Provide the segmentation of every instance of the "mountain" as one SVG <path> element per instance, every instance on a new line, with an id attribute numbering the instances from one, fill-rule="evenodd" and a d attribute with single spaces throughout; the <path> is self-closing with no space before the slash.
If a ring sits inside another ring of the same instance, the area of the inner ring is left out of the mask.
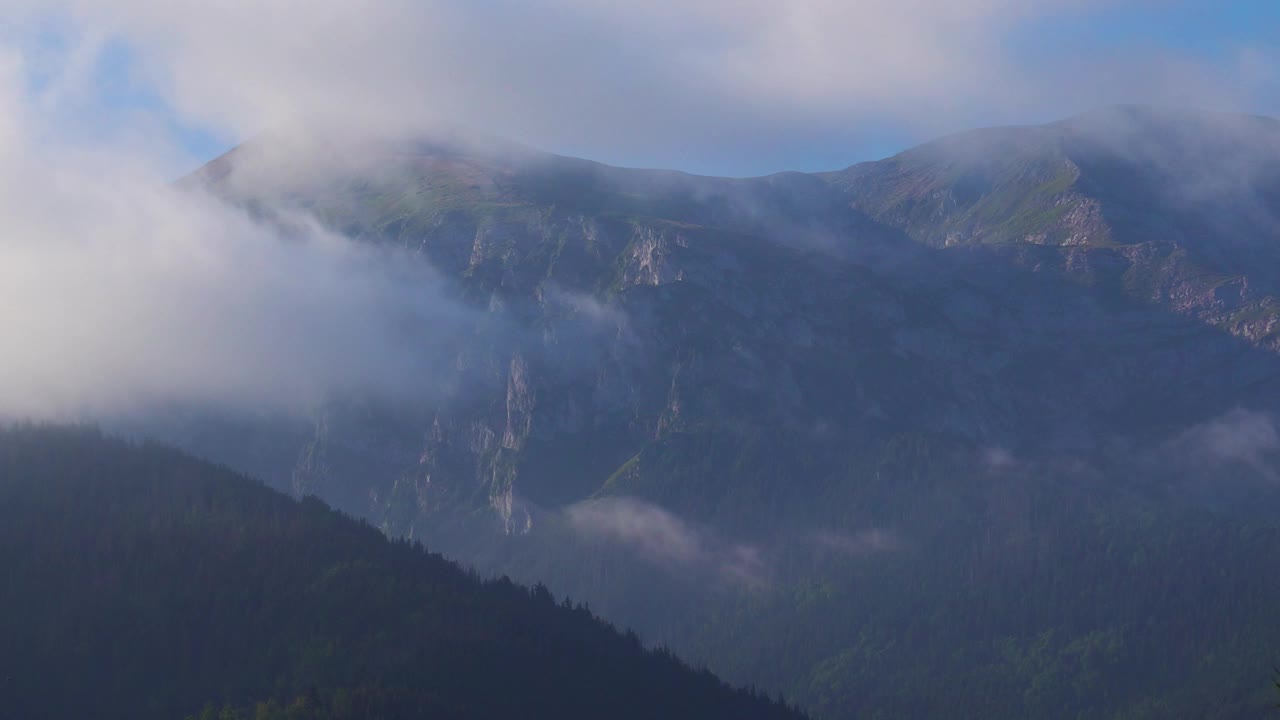
<path id="1" fill-rule="evenodd" d="M 935 433 L 1008 449 L 1052 447 L 1091 452 L 1118 436 L 1147 440 L 1274 394 L 1279 305 L 1269 287 L 1278 261 L 1274 174 L 1280 133 L 1272 121 L 1122 108 L 1043 127 L 981 131 L 939 141 L 888 160 L 818 177 L 792 173 L 743 181 L 621 169 L 506 147 L 430 144 L 362 149 L 355 160 L 321 162 L 324 172 L 289 173 L 299 154 L 249 145 L 214 163 L 199 177 L 215 191 L 252 207 L 303 209 L 355 238 L 409 248 L 442 272 L 456 294 L 485 312 L 473 331 L 444 345 L 462 391 L 438 408 L 414 408 L 419 425 L 401 447 L 350 439 L 327 418 L 300 467 L 292 455 L 270 475 L 343 499 L 350 470 L 369 467 L 348 453 L 376 444 L 380 478 L 352 498 L 356 510 L 384 515 L 389 530 L 409 531 L 424 508 L 491 501 L 495 507 L 565 504 L 602 490 L 660 499 L 691 484 L 653 477 L 643 456 L 680 453 L 691 437 L 714 446 L 768 445 L 776 476 L 823 475 L 847 458 L 827 458 L 826 466 L 799 470 L 787 447 L 818 454 L 906 432 Z M 707 497 L 681 499 L 681 509 L 714 520 L 725 492 L 741 496 L 742 481 L 699 477 Z M 307 149 L 307 158 L 338 152 Z"/>
<path id="2" fill-rule="evenodd" d="M 1097 276 L 1109 269 L 1122 275 L 1127 292 L 1199 317 L 1229 331 L 1275 347 L 1275 328 L 1257 322 L 1257 315 L 1275 311 L 1267 302 L 1278 288 L 1268 270 L 1279 262 L 1280 206 L 1280 122 L 1269 118 L 1119 107 L 1040 127 L 992 129 L 944 138 L 881 162 L 862 164 L 825 177 L 849 196 L 854 207 L 930 246 L 1016 243 L 1077 249 L 1068 255 L 1084 274 Z"/>
<path id="3" fill-rule="evenodd" d="M 396 144 L 262 138 L 220 159 L 187 180 L 278 224 L 302 212 L 359 241 L 401 249 L 435 268 L 449 295 L 474 313 L 462 329 L 420 331 L 444 361 L 430 379 L 449 390 L 437 401 L 401 404 L 337 399 L 306 423 L 226 420 L 163 424 L 159 431 L 184 447 L 260 473 L 279 488 L 322 496 L 393 535 L 420 539 L 483 570 L 546 583 L 736 679 L 786 691 L 823 717 L 1244 717 L 1267 704 L 1265 672 L 1280 641 L 1272 616 L 1280 591 L 1263 570 L 1279 504 L 1280 310 L 1274 279 L 1280 276 L 1280 131 L 1271 119 L 1122 106 L 1043 126 L 981 130 L 942 139 L 884 160 L 829 173 L 730 179 L 611 167 L 499 143 L 448 138 Z"/>
<path id="4" fill-rule="evenodd" d="M 239 475 L 156 445 L 133 446 L 86 429 L 19 427 L 0 430 L 0 558 L 6 581 L 0 585 L 0 667 L 6 716 L 26 718 L 178 718 L 186 716 L 216 717 L 295 718 L 702 717 L 799 718 L 799 714 L 748 691 L 734 691 L 707 672 L 695 672 L 665 651 L 645 651 L 633 633 L 624 637 L 579 605 L 557 604 L 542 585 L 529 590 L 505 580 L 485 582 L 409 542 L 395 541 L 310 499 L 296 502 Z"/>

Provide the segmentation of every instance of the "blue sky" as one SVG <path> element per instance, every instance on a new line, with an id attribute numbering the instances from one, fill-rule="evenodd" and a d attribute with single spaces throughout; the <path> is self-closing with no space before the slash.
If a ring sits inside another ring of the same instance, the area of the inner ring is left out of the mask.
<path id="1" fill-rule="evenodd" d="M 584 0 L 525 3 L 507 0 L 370 3 L 358 17 L 333 4 L 329 23 L 286 22 L 303 4 L 280 0 L 246 4 L 242 19 L 226 14 L 188 21 L 141 0 L 123 0 L 116 14 L 46 13 L 19 31 L 20 46 L 57 59 L 93 37 L 92 70 L 75 100 L 52 111 L 50 125 L 72 140 L 107 142 L 141 121 L 177 166 L 204 161 L 282 119 L 329 117 L 404 133 L 415 122 L 471 127 L 550 150 L 628 165 L 671 167 L 710 174 L 758 174 L 785 169 L 823 170 L 884 156 L 940 134 L 983 125 L 1045 122 L 1111 103 L 1130 102 L 1193 106 L 1265 114 L 1280 114 L 1276 64 L 1280 45 L 1280 1 L 1221 2 L 1154 1 L 1017 3 L 1012 0 L 870 0 L 845 6 L 798 0 L 800 11 L 774 18 L 769 3 L 657 0 L 644 8 L 604 11 Z M 29 72 L 30 90 L 37 95 L 58 78 L 59 62 Z"/>
<path id="2" fill-rule="evenodd" d="M 1241 0 L 1222 2 L 1172 0 L 1164 3 L 1151 3 L 1137 7 L 1122 7 L 1076 20 L 1055 22 L 1052 27 L 1038 28 L 1034 36 L 1037 43 L 1059 43 L 1083 50 L 1112 47 L 1153 46 L 1178 48 L 1210 58 L 1225 59 L 1241 46 L 1274 44 L 1280 40 L 1280 4 L 1269 0 Z"/>

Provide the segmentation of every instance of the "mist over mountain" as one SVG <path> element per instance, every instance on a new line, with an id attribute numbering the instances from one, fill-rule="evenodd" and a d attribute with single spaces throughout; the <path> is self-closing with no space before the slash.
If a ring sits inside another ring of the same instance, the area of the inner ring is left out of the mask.
<path id="1" fill-rule="evenodd" d="M 309 412 L 272 416 L 184 403 L 116 423 L 251 471 L 293 494 L 316 494 L 396 535 L 418 539 L 484 571 L 545 583 L 735 679 L 786 692 L 822 717 L 1063 717 L 1250 717 L 1268 702 L 1266 672 L 1280 638 L 1273 615 L 1280 590 L 1265 570 L 1280 493 L 1280 310 L 1274 281 L 1280 271 L 1280 124 L 1265 118 L 1124 105 L 1043 126 L 978 129 L 841 171 L 734 179 L 617 168 L 472 136 L 377 142 L 335 132 L 257 138 L 182 181 L 183 193 L 211 194 L 271 233 L 298 233 L 297 218 L 431 274 L 422 290 L 449 313 L 401 322 L 381 351 L 419 358 L 417 378 L 348 388 Z"/>
<path id="2" fill-rule="evenodd" d="M 431 377 L 454 390 L 412 433 L 396 491 L 418 493 L 438 462 L 447 487 L 463 503 L 505 496 L 554 507 L 606 488 L 641 495 L 658 480 L 627 462 L 694 437 L 737 445 L 762 442 L 820 453 L 915 431 L 1018 453 L 1102 453 L 1118 443 L 1153 443 L 1239 408 L 1271 412 L 1276 345 L 1274 167 L 1280 133 L 1268 119 L 1118 107 L 1049 126 L 987 130 L 951 137 L 886 160 L 819 176 L 790 173 L 743 181 L 617 168 L 510 147 L 453 142 L 361 147 L 350 157 L 336 141 L 298 157 L 253 143 L 217 161 L 191 180 L 261 216 L 303 211 L 354 240 L 418 257 L 440 273 L 450 298 L 477 315 L 456 338 L 423 324 L 422 342 L 448 358 Z M 317 437 L 317 449 L 343 447 L 342 439 Z M 813 476 L 787 461 L 780 476 Z M 313 480 L 289 469 L 300 490 Z M 706 489 L 704 502 L 715 505 L 719 491 Z"/>
<path id="3" fill-rule="evenodd" d="M 360 717 L 788 716 L 777 694 L 819 720 L 926 718 L 1253 719 L 1275 710 L 1280 648 L 1280 520 L 1280 4 L 1072 0 L 648 0 L 371 0 L 0 0 L 0 520 L 0 715 L 314 719 Z"/>

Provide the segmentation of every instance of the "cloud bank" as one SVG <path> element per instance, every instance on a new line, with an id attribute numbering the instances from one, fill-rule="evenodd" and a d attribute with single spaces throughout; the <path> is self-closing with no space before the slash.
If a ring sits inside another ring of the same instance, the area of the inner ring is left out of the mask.
<path id="1" fill-rule="evenodd" d="M 614 160 L 750 171 L 780 168 L 813 146 L 834 166 L 853 128 L 887 122 L 928 133 L 1012 115 L 1025 119 L 1119 99 L 1246 105 L 1275 82 L 1273 49 L 1237 45 L 1212 64 L 1158 48 L 1131 55 L 1105 47 L 1082 62 L 1071 47 L 1028 57 L 1016 40 L 1048 24 L 1093 18 L 1117 5 L 1099 0 L 868 0 L 862 1 L 665 0 L 612 4 L 593 0 L 380 0 L 360 4 L 330 0 L 229 0 L 213 3 L 129 0 L 0 0 L 7 22 L 0 30 L 0 311 L 5 352 L 0 360 L 0 414 L 67 417 L 132 411 L 153 403 L 219 403 L 304 412 L 334 393 L 426 391 L 435 378 L 431 345 L 467 314 L 447 301 L 429 269 L 352 243 L 304 216 L 288 217 L 288 227 L 264 223 L 198 192 L 179 192 L 168 183 L 190 160 L 187 134 L 199 130 L 233 143 L 272 128 L 288 136 L 299 127 L 387 139 L 449 126 L 496 134 L 537 145 Z M 1141 0 L 1119 4 L 1154 11 Z"/>
<path id="2" fill-rule="evenodd" d="M 691 572 L 746 587 L 763 587 L 768 581 L 769 569 L 759 546 L 730 542 L 707 530 L 696 527 L 659 506 L 632 498 L 619 497 L 590 500 L 569 506 L 564 512 L 570 527 L 586 537 L 616 542 L 632 549 L 647 561 L 675 571 Z"/>
<path id="3" fill-rule="evenodd" d="M 346 240 L 303 215 L 282 216 L 285 222 L 266 223 L 201 192 L 177 188 L 151 163 L 132 154 L 126 141 L 118 151 L 53 142 L 42 133 L 72 87 L 63 84 L 34 99 L 26 93 L 24 56 L 10 51 L 0 65 L 0 247 L 0 418 L 109 419 L 154 408 L 185 405 L 302 414 L 343 393 L 393 398 L 442 391 L 433 381 L 437 353 L 432 340 L 466 319 L 466 311 L 445 299 L 439 279 L 423 264 Z"/>
<path id="4" fill-rule="evenodd" d="M 1270 483 L 1280 482 L 1280 427 L 1272 413 L 1237 408 L 1225 414 L 1195 426 L 1181 434 L 1169 447 L 1174 457 L 1197 459 L 1203 464 L 1219 467 L 1234 464 L 1245 466 Z"/>
<path id="5" fill-rule="evenodd" d="M 898 533 L 880 528 L 868 528 L 856 531 L 823 530 L 797 533 L 795 537 L 777 539 L 769 543 L 753 543 L 733 541 L 709 528 L 696 525 L 655 504 L 629 497 L 606 497 L 576 503 L 565 509 L 564 514 L 570 528 L 589 540 L 612 542 L 630 549 L 648 562 L 675 573 L 692 573 L 701 578 L 713 578 L 730 586 L 758 590 L 768 588 L 778 571 L 777 556 L 790 548 L 808 555 L 815 551 L 855 560 L 862 560 L 887 553 L 901 552 L 908 545 Z"/>
<path id="6" fill-rule="evenodd" d="M 268 127 L 325 121 L 387 133 L 444 123 L 485 130 L 540 146 L 616 161 L 734 170 L 776 170 L 807 161 L 816 146 L 834 164 L 833 152 L 868 140 L 860 128 L 892 126 L 915 139 L 976 124 L 1049 119 L 1103 104 L 1145 102 L 1239 108 L 1267 102 L 1277 82 L 1275 48 L 1231 40 L 1211 59 L 1153 41 L 1104 43 L 1107 31 L 1137 12 L 1150 36 L 1159 36 L 1162 20 L 1176 9 L 1144 0 L 1048 0 L 1032 3 L 1009 0 L 793 0 L 661 0 L 627 4 L 594 0 L 379 0 L 365 4 L 331 0 L 231 0 L 215 3 L 163 2 L 159 0 L 9 0 L 15 16 L 44 18 L 70 36 L 127 46 L 132 76 L 195 124 L 243 137 Z M 779 165 L 747 168 L 745 156 Z"/>

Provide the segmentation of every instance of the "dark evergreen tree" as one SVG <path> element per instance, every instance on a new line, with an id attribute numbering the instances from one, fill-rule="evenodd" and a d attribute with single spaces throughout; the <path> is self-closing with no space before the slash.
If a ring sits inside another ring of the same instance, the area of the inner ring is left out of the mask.
<path id="1" fill-rule="evenodd" d="M 707 672 L 695 672 L 666 651 L 648 651 L 579 607 L 557 603 L 544 586 L 525 588 L 504 579 L 486 582 L 408 541 L 389 541 L 375 529 L 339 514 L 312 498 L 299 503 L 240 476 L 157 445 L 134 446 L 87 429 L 21 427 L 0 431 L 0 664 L 6 717 L 21 718 L 340 720 L 363 718 L 798 718 L 800 714 L 755 692 L 731 688 Z"/>

